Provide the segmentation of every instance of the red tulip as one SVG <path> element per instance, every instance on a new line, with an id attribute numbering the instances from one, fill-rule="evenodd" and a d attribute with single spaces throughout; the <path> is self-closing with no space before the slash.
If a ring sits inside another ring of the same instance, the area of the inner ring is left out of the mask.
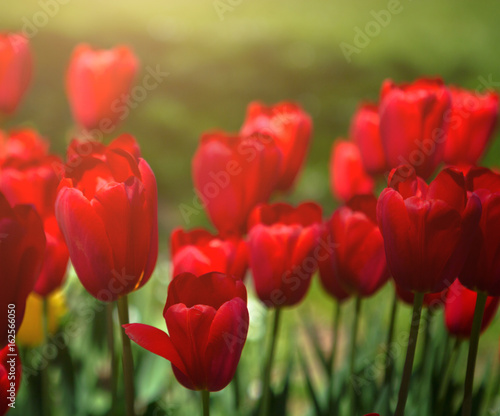
<path id="1" fill-rule="evenodd" d="M 356 144 L 346 141 L 338 140 L 333 144 L 330 162 L 330 183 L 332 192 L 335 197 L 340 200 L 347 201 L 357 194 L 369 194 L 373 192 L 374 186 L 374 181 L 365 171 L 363 165 L 359 149 Z"/>
<path id="2" fill-rule="evenodd" d="M 275 186 L 280 167 L 281 155 L 280 151 L 270 136 L 259 135 L 245 136 L 231 136 L 221 132 L 202 134 L 200 143 L 192 162 L 192 173 L 196 189 L 212 222 L 223 237 L 229 234 L 241 234 L 245 232 L 248 215 L 255 205 L 268 200 Z"/>
<path id="3" fill-rule="evenodd" d="M 240 134 L 244 136 L 249 136 L 255 133 L 261 133 L 273 137 L 283 156 L 278 182 L 276 186 L 276 190 L 288 191 L 293 185 L 304 163 L 308 150 L 312 134 L 312 122 L 311 118 L 301 107 L 296 104 L 288 102 L 282 102 L 272 106 L 268 107 L 259 102 L 251 102 L 248 107 L 246 119 L 241 129 Z"/>
<path id="4" fill-rule="evenodd" d="M 258 297 L 269 307 L 291 306 L 298 303 L 305 295 L 310 284 L 311 276 L 317 270 L 321 250 L 318 246 L 322 216 L 321 208 L 316 203 L 304 203 L 295 208 L 283 202 L 270 205 L 263 204 L 255 208 L 250 217 L 248 241 L 249 249 L 249 261 L 252 272 L 254 284 Z"/>
<path id="5" fill-rule="evenodd" d="M 428 293 L 424 295 L 423 306 L 431 307 L 435 310 L 444 305 L 448 287 L 442 291 L 435 293 Z M 395 283 L 395 288 L 398 298 L 407 304 L 413 305 L 414 301 L 414 293 L 403 289 L 396 284 Z"/>
<path id="6" fill-rule="evenodd" d="M 500 175 L 485 168 L 471 168 L 466 177 L 467 189 L 482 200 L 482 213 L 480 222 L 471 241 L 472 248 L 459 278 L 462 284 L 471 290 L 485 292 L 491 296 L 500 296 L 500 199 Z"/>
<path id="7" fill-rule="evenodd" d="M 35 130 L 29 129 L 22 129 L 11 131 L 7 134 L 0 131 L 0 164 L 3 164 L 8 158 L 13 158 L 25 161 L 30 161 L 34 159 L 40 159 L 48 155 L 49 143 L 39 136 L 39 135 Z"/>
<path id="8" fill-rule="evenodd" d="M 218 272 L 234 276 L 239 279 L 243 280 L 247 269 L 248 261 L 247 247 L 245 241 L 236 237 L 229 237 L 226 239 L 219 238 L 200 228 L 187 232 L 178 227 L 171 233 L 171 257 L 173 265 L 173 276 L 183 273 L 189 272 L 198 276 L 210 272 Z"/>
<path id="9" fill-rule="evenodd" d="M 460 284 L 458 279 L 452 285 L 447 293 L 444 314 L 445 312 L 445 322 L 448 332 L 452 335 L 462 338 L 469 338 L 471 334 L 476 303 L 477 293 L 466 288 Z M 491 296 L 487 298 L 480 331 L 484 331 L 489 325 L 493 319 L 498 309 L 500 298 Z"/>
<path id="10" fill-rule="evenodd" d="M 11 329 L 17 331 L 22 322 L 27 298 L 34 286 L 42 265 L 46 242 L 42 222 L 39 216 L 31 205 L 16 205 L 12 207 L 4 196 L 0 192 L 0 282 L 2 282 L 2 289 L 0 297 L 0 308 L 6 314 L 1 318 L 0 335 L 0 348 L 6 345 L 8 341 L 8 335 L 12 335 Z M 7 309 L 10 304 L 15 305 L 15 322 L 14 329 L 10 327 L 7 316 Z"/>
<path id="11" fill-rule="evenodd" d="M 445 115 L 450 106 L 451 100 L 449 91 L 440 79 L 420 79 L 411 84 L 405 84 L 398 86 L 389 79 L 382 84 L 381 99 L 379 107 L 380 121 L 380 134 L 387 162 L 390 168 L 394 168 L 400 165 L 410 165 L 416 170 L 417 174 L 425 179 L 431 175 L 442 160 L 447 132 L 447 124 Z"/>
<path id="12" fill-rule="evenodd" d="M 335 248 L 330 260 L 333 264 L 334 274 L 340 285 L 349 293 L 354 296 L 367 297 L 372 295 L 386 283 L 390 277 L 386 262 L 383 239 L 377 224 L 376 213 L 377 199 L 372 195 L 354 196 L 346 205 L 336 210 L 326 225 L 327 229 L 331 236 Z"/>
<path id="13" fill-rule="evenodd" d="M 93 50 L 89 45 L 80 44 L 75 49 L 71 57 L 66 79 L 66 88 L 74 119 L 83 127 L 89 130 L 96 128 L 107 130 L 111 128 L 124 118 L 126 114 L 123 109 L 130 93 L 139 65 L 137 58 L 128 46 L 118 46 L 109 50 Z"/>
<path id="14" fill-rule="evenodd" d="M 20 386 L 22 371 L 22 367 L 18 349 L 14 343 L 13 345 L 4 347 L 0 352 L 0 415 L 5 415 L 10 409 L 15 407 L 16 394 Z"/>
<path id="15" fill-rule="evenodd" d="M 16 110 L 28 87 L 32 77 L 32 70 L 33 62 L 28 39 L 21 34 L 11 33 L 0 33 L 0 113 L 11 114 Z"/>
<path id="16" fill-rule="evenodd" d="M 166 303 L 163 314 L 169 334 L 149 325 L 139 324 L 124 325 L 125 331 L 130 338 L 142 347 L 170 361 L 177 380 L 185 387 L 192 390 L 220 391 L 233 379 L 247 335 L 249 320 L 248 310 L 246 306 L 247 296 L 244 284 L 239 280 L 221 273 L 208 273 L 198 277 L 190 273 L 184 273 L 175 277 L 170 284 Z"/>
<path id="17" fill-rule="evenodd" d="M 86 143 L 87 151 L 77 158 L 78 142 L 73 142 L 70 146 L 70 159 L 66 168 L 66 177 L 62 180 L 56 202 L 56 217 L 68 246 L 70 257 L 78 277 L 88 292 L 98 299 L 105 301 L 112 301 L 143 286 L 149 279 L 156 263 L 158 250 L 157 197 L 156 181 L 153 172 L 144 159 L 137 159 L 114 143 L 107 147 L 99 143 Z"/>
<path id="18" fill-rule="evenodd" d="M 480 217 L 481 209 L 479 198 L 473 195 L 468 198 L 465 188 L 465 181 L 462 173 L 450 168 L 444 169 L 428 187 L 421 178 L 416 176 L 414 170 L 407 166 L 402 166 L 392 171 L 389 178 L 389 186 L 380 195 L 377 207 L 378 222 L 383 236 L 388 265 L 396 283 L 405 290 L 426 293 L 434 293 L 439 292 L 452 283 L 461 271 L 470 247 L 470 240 Z"/>
<path id="19" fill-rule="evenodd" d="M 446 142 L 444 158 L 445 162 L 454 165 L 475 165 L 481 157 L 492 138 L 498 115 L 499 98 L 497 93 L 493 92 L 487 92 L 483 94 L 473 91 L 456 88 L 450 88 L 452 100 L 452 104 L 449 116 L 449 127 Z"/>
<path id="20" fill-rule="evenodd" d="M 358 109 L 351 122 L 350 135 L 359 148 L 360 155 L 366 172 L 372 175 L 383 174 L 387 169 L 387 165 L 380 135 L 380 122 L 379 111 L 377 105 L 369 103 L 363 103 Z"/>

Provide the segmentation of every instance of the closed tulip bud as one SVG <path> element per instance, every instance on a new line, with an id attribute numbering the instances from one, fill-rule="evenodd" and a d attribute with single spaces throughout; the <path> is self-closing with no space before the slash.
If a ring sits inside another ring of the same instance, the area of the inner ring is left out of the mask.
<path id="1" fill-rule="evenodd" d="M 15 344 L 9 347 L 9 345 L 0 350 L 0 415 L 4 415 L 12 408 L 8 404 L 15 406 L 15 400 L 17 392 L 21 384 L 22 370 L 22 365 L 18 348 Z"/>
<path id="2" fill-rule="evenodd" d="M 101 128 L 105 130 L 113 127 L 127 115 L 122 108 L 126 105 L 139 65 L 137 58 L 128 46 L 120 46 L 107 50 L 93 50 L 89 45 L 81 44 L 76 47 L 71 57 L 66 77 L 66 88 L 73 116 L 77 123 L 88 130 Z"/>
<path id="3" fill-rule="evenodd" d="M 113 143 L 106 147 L 100 143 L 86 142 L 82 148 L 77 141 L 70 145 L 69 157 L 65 177 L 61 182 L 56 202 L 56 217 L 67 244 L 71 260 L 79 279 L 90 294 L 102 301 L 112 301 L 141 287 L 149 280 L 155 266 L 158 252 L 157 199 L 156 181 L 152 170 L 143 158 L 136 158 L 125 149 Z M 80 148 L 82 156 L 78 157 Z"/>
<path id="4" fill-rule="evenodd" d="M 283 156 L 278 182 L 276 186 L 276 190 L 288 191 L 293 185 L 303 165 L 307 155 L 312 134 L 312 122 L 311 118 L 299 105 L 289 102 L 283 102 L 268 107 L 259 102 L 251 102 L 248 107 L 246 119 L 241 129 L 240 134 L 244 136 L 248 136 L 258 132 L 273 137 Z"/>
<path id="5" fill-rule="evenodd" d="M 390 80 L 385 81 L 382 86 L 379 108 L 380 120 L 380 134 L 384 151 L 389 168 L 394 168 L 400 165 L 410 165 L 416 170 L 417 175 L 425 179 L 431 176 L 443 158 L 448 125 L 446 118 L 446 113 L 449 109 L 451 104 L 450 92 L 444 85 L 441 79 L 420 79 L 411 84 L 396 85 Z"/>
<path id="6" fill-rule="evenodd" d="M 125 331 L 130 339 L 149 351 L 170 361 L 176 378 L 185 387 L 192 390 L 218 391 L 226 387 L 233 377 L 237 367 L 246 338 L 249 324 L 249 316 L 246 304 L 248 295 L 242 281 L 221 273 L 208 273 L 198 277 L 190 273 L 184 273 L 175 277 L 169 285 L 167 300 L 163 313 L 168 334 L 152 326 L 141 324 L 132 324 L 124 325 Z"/>
<path id="7" fill-rule="evenodd" d="M 320 252 L 318 246 L 321 230 L 322 212 L 320 207 L 314 203 L 303 203 L 295 208 L 285 203 L 278 203 L 270 205 L 263 204 L 255 208 L 249 219 L 249 233 L 248 237 L 249 255 L 249 262 L 257 295 L 266 306 L 271 307 L 291 306 L 300 302 L 305 295 L 310 284 L 311 277 L 318 267 Z"/>

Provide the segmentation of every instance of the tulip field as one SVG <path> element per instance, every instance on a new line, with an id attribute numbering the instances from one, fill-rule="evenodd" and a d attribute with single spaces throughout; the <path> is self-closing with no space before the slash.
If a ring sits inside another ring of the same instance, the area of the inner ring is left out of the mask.
<path id="1" fill-rule="evenodd" d="M 220 0 L 161 3 L 153 1 L 43 0 L 0 6 L 0 326 L 0 416 L 195 416 L 500 416 L 500 129 L 500 69 L 498 5 L 402 0 L 307 2 Z"/>

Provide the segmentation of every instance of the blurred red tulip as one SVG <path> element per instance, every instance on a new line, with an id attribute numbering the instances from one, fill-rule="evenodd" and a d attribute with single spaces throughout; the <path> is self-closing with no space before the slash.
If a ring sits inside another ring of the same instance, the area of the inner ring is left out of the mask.
<path id="1" fill-rule="evenodd" d="M 459 277 L 461 283 L 471 290 L 485 292 L 491 296 L 500 296 L 500 212 L 500 174 L 495 173 L 488 169 L 476 167 L 469 170 L 466 179 L 467 189 L 480 199 L 482 204 L 482 213 L 480 223 L 476 228 L 475 233 L 471 240 L 472 247 L 464 267 Z"/>
<path id="2" fill-rule="evenodd" d="M 330 183 L 332 192 L 335 197 L 340 200 L 347 201 L 357 194 L 369 194 L 373 192 L 374 186 L 374 180 L 365 172 L 361 158 L 360 152 L 358 146 L 354 143 L 342 140 L 338 140 L 333 144 L 330 162 Z"/>
<path id="3" fill-rule="evenodd" d="M 0 349 L 8 343 L 8 328 L 12 329 L 9 324 L 7 316 L 8 305 L 15 304 L 15 331 L 19 328 L 22 322 L 27 298 L 35 284 L 41 268 L 46 244 L 42 221 L 32 205 L 16 205 L 12 207 L 4 196 L 0 192 L 0 280 L 2 284 L 2 290 L 0 296 L 0 306 L 5 315 L 1 320 L 0 333 Z"/>
<path id="4" fill-rule="evenodd" d="M 244 234 L 249 213 L 258 203 L 266 202 L 274 189 L 279 173 L 281 157 L 281 152 L 271 137 L 260 134 L 255 134 L 251 136 L 231 136 L 222 132 L 204 133 L 192 162 L 192 175 L 197 192 L 212 222 L 222 236 L 226 236 L 230 234 Z"/>
<path id="5" fill-rule="evenodd" d="M 481 205 L 478 196 L 472 195 L 468 199 L 465 187 L 465 180 L 461 172 L 448 168 L 443 170 L 429 186 L 420 178 L 415 175 L 415 170 L 408 166 L 402 166 L 390 172 L 389 185 L 380 195 L 377 207 L 377 217 L 384 240 L 388 265 L 396 283 L 405 290 L 426 293 L 434 293 L 439 292 L 452 283 L 461 271 L 470 248 L 470 241 L 480 217 Z"/>
<path id="6" fill-rule="evenodd" d="M 448 288 L 436 293 L 428 293 L 424 295 L 423 305 L 435 309 L 437 309 L 444 306 L 446 295 Z M 399 299 L 409 305 L 413 305 L 414 301 L 414 293 L 403 289 L 396 284 L 395 286 L 396 293 Z"/>
<path id="7" fill-rule="evenodd" d="M 321 207 L 314 203 L 303 203 L 295 208 L 285 203 L 278 203 L 270 205 L 262 204 L 255 208 L 249 219 L 249 233 L 248 237 L 249 255 L 249 262 L 257 295 L 266 306 L 271 307 L 291 306 L 301 301 L 305 295 L 310 284 L 311 276 L 317 270 L 320 255 L 318 245 L 321 229 L 322 214 Z"/>
<path id="8" fill-rule="evenodd" d="M 473 91 L 453 87 L 450 88 L 452 100 L 451 110 L 449 116 L 449 125 L 445 148 L 444 161 L 449 164 L 454 165 L 475 165 L 481 157 L 492 138 L 498 115 L 499 98 L 497 93 L 493 92 L 487 92 L 483 94 Z"/>
<path id="9" fill-rule="evenodd" d="M 0 131 L 0 164 L 3 164 L 8 158 L 13 158 L 28 162 L 34 159 L 40 159 L 48 155 L 49 143 L 45 140 L 33 129 L 20 129 L 5 133 Z"/>
<path id="10" fill-rule="evenodd" d="M 462 286 L 458 279 L 455 281 L 447 292 L 445 307 L 445 322 L 448 332 L 452 335 L 462 338 L 469 338 L 471 334 L 476 303 L 477 293 Z M 484 331 L 489 325 L 493 319 L 498 309 L 500 298 L 490 296 L 487 299 L 480 331 Z"/>
<path id="11" fill-rule="evenodd" d="M 259 102 L 253 102 L 249 104 L 245 121 L 241 129 L 240 134 L 244 136 L 248 136 L 258 132 L 273 137 L 282 154 L 283 158 L 278 182 L 276 186 L 276 190 L 288 191 L 293 185 L 303 165 L 307 155 L 312 133 L 312 119 L 299 105 L 289 102 L 282 102 L 268 107 Z"/>
<path id="12" fill-rule="evenodd" d="M 189 231 L 185 231 L 180 228 L 176 228 L 171 235 L 171 257 L 173 265 L 173 276 L 187 272 L 197 275 L 201 275 L 210 272 L 218 272 L 234 276 L 239 279 L 243 280 L 248 266 L 248 258 L 247 247 L 245 241 L 237 237 L 230 237 L 223 239 L 216 236 L 201 228 Z"/>
<path id="13" fill-rule="evenodd" d="M 0 33 L 0 112 L 8 115 L 14 113 L 29 86 L 32 77 L 33 63 L 28 39 L 21 34 L 11 33 Z"/>
<path id="14" fill-rule="evenodd" d="M 89 45 L 81 44 L 75 48 L 72 54 L 66 78 L 66 88 L 74 119 L 83 127 L 88 130 L 99 128 L 104 131 L 110 129 L 125 117 L 127 113 L 123 109 L 130 93 L 139 65 L 137 58 L 128 46 L 120 46 L 107 50 L 93 50 Z"/>
<path id="15" fill-rule="evenodd" d="M 157 198 L 156 179 L 149 165 L 141 158 L 137 159 L 127 151 L 128 146 L 124 149 L 113 143 L 107 146 L 94 142 L 85 142 L 85 149 L 75 141 L 70 146 L 69 159 L 56 202 L 56 217 L 67 243 L 72 263 L 80 280 L 89 293 L 98 299 L 104 301 L 112 301 L 143 286 L 149 279 L 155 267 L 158 251 Z M 79 147 L 83 156 L 78 156 Z"/>
<path id="16" fill-rule="evenodd" d="M 396 85 L 390 80 L 386 80 L 382 85 L 379 109 L 380 119 L 380 133 L 385 155 L 389 168 L 394 168 L 400 165 L 411 165 L 422 178 L 427 179 L 435 170 L 443 158 L 448 124 L 445 115 L 451 104 L 450 92 L 444 85 L 441 79 L 420 79 L 411 84 Z"/>
<path id="17" fill-rule="evenodd" d="M 5 415 L 10 409 L 15 407 L 16 395 L 21 383 L 22 371 L 22 364 L 17 346 L 15 344 L 11 346 L 6 346 L 0 350 L 0 415 Z"/>
<path id="18" fill-rule="evenodd" d="M 246 303 L 248 294 L 242 281 L 221 273 L 208 273 L 198 277 L 190 273 L 184 273 L 175 277 L 170 284 L 166 303 L 163 314 L 169 334 L 151 326 L 142 324 L 132 324 L 124 325 L 125 331 L 130 338 L 142 347 L 170 361 L 177 380 L 185 387 L 192 390 L 218 391 L 226 387 L 233 377 L 236 370 L 247 335 L 249 319 Z"/>
<path id="19" fill-rule="evenodd" d="M 380 124 L 379 111 L 377 105 L 369 103 L 363 103 L 357 110 L 351 122 L 350 132 L 350 136 L 358 146 L 363 165 L 367 173 L 371 175 L 383 174 L 387 169 L 387 165 L 380 135 Z"/>

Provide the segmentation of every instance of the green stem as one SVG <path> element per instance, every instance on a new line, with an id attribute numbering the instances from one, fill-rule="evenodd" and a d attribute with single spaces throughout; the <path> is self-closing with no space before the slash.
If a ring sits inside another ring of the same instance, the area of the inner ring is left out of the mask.
<path id="1" fill-rule="evenodd" d="M 239 413 L 240 405 L 240 399 L 241 395 L 240 390 L 239 376 L 239 372 L 237 368 L 231 383 L 233 391 L 233 395 L 234 401 L 233 405 L 236 413 Z"/>
<path id="2" fill-rule="evenodd" d="M 201 393 L 202 402 L 203 416 L 209 416 L 210 414 L 210 392 L 207 390 L 202 390 Z"/>
<path id="3" fill-rule="evenodd" d="M 397 310 L 398 302 L 398 298 L 395 290 L 391 309 L 389 329 L 387 336 L 386 350 L 385 365 L 385 371 L 383 385 L 388 386 L 389 390 L 388 397 L 391 397 L 391 393 L 392 377 L 394 369 L 394 361 L 392 356 L 391 358 L 391 347 L 393 340 Z"/>
<path id="4" fill-rule="evenodd" d="M 403 372 L 395 415 L 396 416 L 403 416 L 409 391 L 409 387 L 417 341 L 422 307 L 423 304 L 424 294 L 418 292 L 414 294 L 414 301 L 411 325 L 405 362 Z"/>
<path id="5" fill-rule="evenodd" d="M 263 375 L 262 388 L 262 399 L 261 416 L 270 416 L 271 392 L 270 382 L 271 376 L 272 364 L 276 347 L 277 338 L 278 338 L 279 325 L 281 310 L 280 308 L 275 308 L 274 315 L 273 324 L 271 338 L 268 346 L 267 357 Z"/>
<path id="6" fill-rule="evenodd" d="M 341 316 L 341 305 L 338 300 L 334 305 L 334 314 L 332 322 L 332 347 L 328 362 L 328 367 L 330 372 L 329 376 L 328 393 L 328 404 L 329 414 L 333 414 L 334 400 L 334 395 L 335 367 L 335 360 L 337 351 L 338 343 L 338 333 L 340 324 Z"/>
<path id="7" fill-rule="evenodd" d="M 361 298 L 357 296 L 355 303 L 355 312 L 351 334 L 351 345 L 350 358 L 349 371 L 351 383 L 351 390 L 350 388 L 351 396 L 351 413 L 356 414 L 356 406 L 357 402 L 356 398 L 355 377 L 355 362 L 356 352 L 357 334 L 359 325 L 359 321 L 361 309 Z"/>
<path id="8" fill-rule="evenodd" d="M 125 391 L 126 412 L 127 416 L 134 416 L 134 395 L 135 397 L 134 388 L 134 369 L 133 358 L 131 348 L 131 343 L 129 338 L 126 334 L 123 325 L 129 324 L 128 303 L 127 294 L 117 300 L 121 332 L 123 354 L 122 358 L 124 379 Z"/>
<path id="9" fill-rule="evenodd" d="M 47 416 L 51 416 L 51 397 L 52 391 L 50 387 L 49 362 L 47 361 L 46 365 L 42 369 L 42 401 L 43 415 Z M 43 341 L 43 346 L 45 349 L 49 342 L 49 303 L 47 297 L 43 297 L 42 304 L 43 309 L 42 312 Z"/>
<path id="10" fill-rule="evenodd" d="M 115 416 L 117 403 L 118 369 L 116 357 L 115 345 L 114 336 L 113 313 L 113 309 L 114 303 L 109 302 L 106 305 L 107 337 L 108 349 L 110 354 L 111 372 L 111 405 L 110 414 Z"/>
<path id="11" fill-rule="evenodd" d="M 442 374 L 444 374 L 440 388 L 438 396 L 437 409 L 440 411 L 436 414 L 443 414 L 446 396 L 448 389 L 449 384 L 454 372 L 457 360 L 459 355 L 458 353 L 461 345 L 461 341 L 459 338 L 455 338 L 452 350 L 449 356 L 450 357 L 447 363 L 446 368 Z"/>
<path id="12" fill-rule="evenodd" d="M 470 416 L 472 413 L 472 399 L 474 375 L 481 326 L 488 294 L 482 292 L 478 292 L 476 302 L 473 323 L 469 345 L 469 350 L 465 383 L 464 390 L 464 397 L 462 411 L 462 416 Z"/>

